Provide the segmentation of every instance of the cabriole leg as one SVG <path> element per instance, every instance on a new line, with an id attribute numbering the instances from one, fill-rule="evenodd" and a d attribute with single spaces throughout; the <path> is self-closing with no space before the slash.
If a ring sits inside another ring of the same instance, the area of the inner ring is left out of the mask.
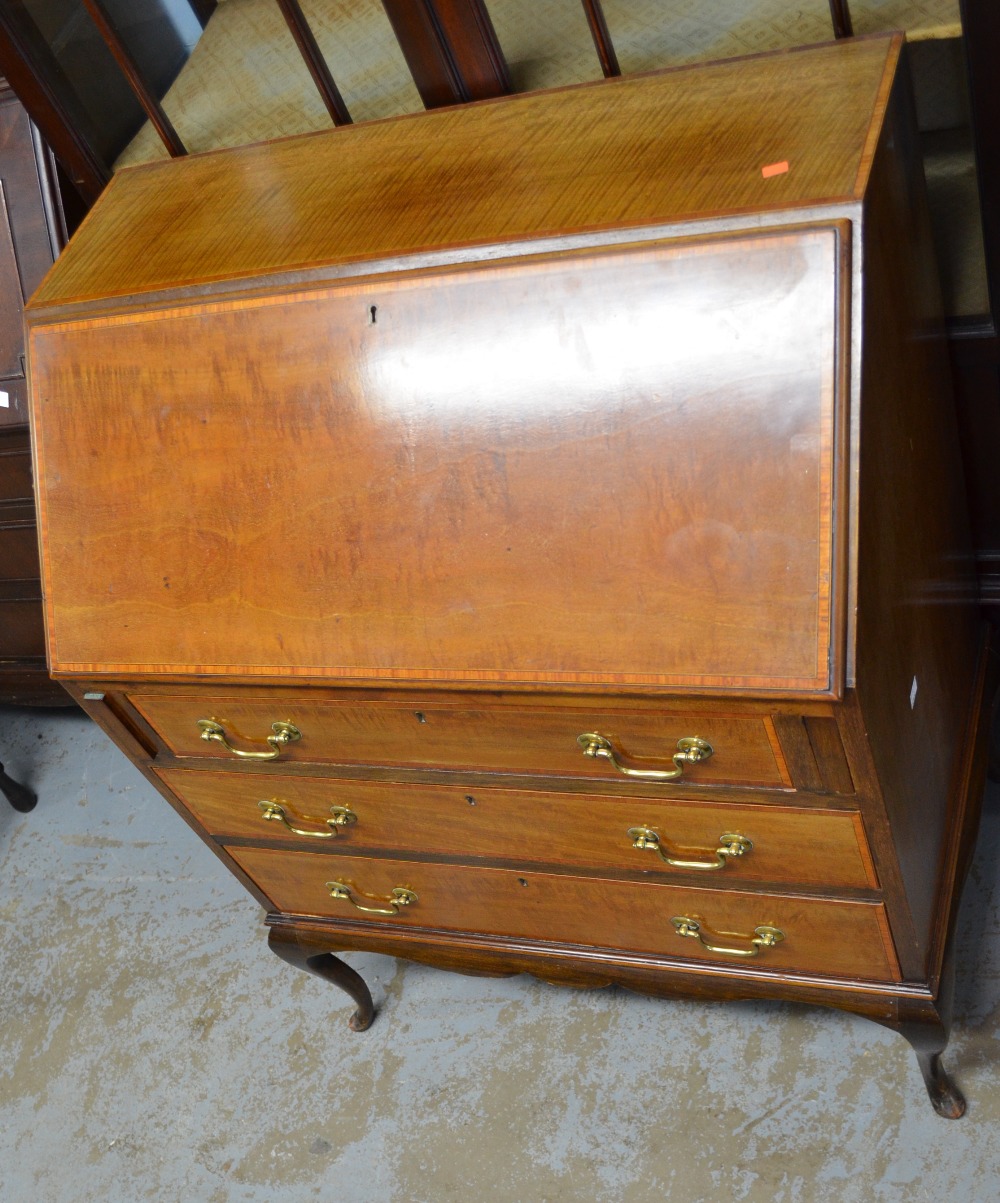
<path id="1" fill-rule="evenodd" d="M 280 958 L 297 968 L 312 973 L 337 986 L 348 994 L 357 1005 L 357 1009 L 347 1022 L 352 1030 L 360 1032 L 370 1027 L 375 1017 L 375 1009 L 371 994 L 363 978 L 349 966 L 331 953 L 312 951 L 301 943 L 295 933 L 272 927 L 268 938 L 269 946 Z"/>
<path id="2" fill-rule="evenodd" d="M 960 1118 L 966 1110 L 966 1102 L 963 1095 L 942 1065 L 940 1057 L 946 1037 L 943 1038 L 942 1047 L 935 1050 L 921 1047 L 922 1041 L 931 1034 L 925 1029 L 916 1038 L 903 1028 L 902 1034 L 908 1039 L 915 1050 L 918 1062 L 932 1105 L 937 1113 L 945 1118 L 954 1119 Z"/>
<path id="3" fill-rule="evenodd" d="M 966 1100 L 942 1065 L 940 1057 L 948 1041 L 952 1020 L 955 978 L 955 969 L 953 952 L 950 940 L 943 963 L 936 1009 L 936 1022 L 911 1022 L 902 1008 L 900 1032 L 914 1048 L 931 1102 L 936 1112 L 945 1118 L 956 1119 L 962 1116 L 966 1109 Z"/>
<path id="4" fill-rule="evenodd" d="M 901 1000 L 896 1020 L 888 1024 L 901 1034 L 914 1049 L 930 1100 L 937 1114 L 949 1119 L 961 1118 L 966 1109 L 966 1100 L 941 1062 L 941 1056 L 948 1042 L 952 1017 L 954 985 L 954 963 L 950 950 L 944 961 L 938 999 L 933 1003 L 923 1003 Z"/>

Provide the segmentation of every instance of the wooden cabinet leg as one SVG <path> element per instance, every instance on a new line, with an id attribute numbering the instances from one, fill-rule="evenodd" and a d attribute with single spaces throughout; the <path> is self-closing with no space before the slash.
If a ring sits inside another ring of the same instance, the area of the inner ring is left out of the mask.
<path id="1" fill-rule="evenodd" d="M 919 1066 L 934 1110 L 944 1118 L 955 1119 L 960 1118 L 965 1112 L 966 1106 L 965 1098 L 941 1063 L 940 1051 L 931 1051 L 921 1048 L 919 1043 L 905 1030 L 902 1034 L 909 1039 L 915 1050 Z"/>
<path id="2" fill-rule="evenodd" d="M 8 776 L 0 763 L 0 791 L 15 810 L 24 813 L 31 811 L 37 803 L 37 795 L 27 787 L 18 783 Z"/>
<path id="3" fill-rule="evenodd" d="M 935 1011 L 932 1022 L 917 1017 L 914 1022 L 906 1013 L 905 1005 L 900 1008 L 900 1031 L 914 1049 L 934 1111 L 945 1118 L 956 1119 L 962 1116 L 967 1108 L 965 1098 L 943 1066 L 940 1057 L 948 1041 L 952 1022 L 955 979 L 955 968 L 952 937 L 949 941 L 944 959 Z"/>
<path id="4" fill-rule="evenodd" d="M 966 1110 L 966 1100 L 941 1062 L 941 1056 L 948 1042 L 952 1017 L 954 985 L 954 963 L 950 950 L 944 961 L 938 997 L 933 1003 L 899 1000 L 897 1017 L 892 1021 L 879 1021 L 899 1032 L 914 1049 L 929 1097 L 935 1112 L 945 1118 L 954 1119 L 960 1118 Z"/>
<path id="5" fill-rule="evenodd" d="M 329 952 L 311 950 L 295 933 L 277 928 L 272 928 L 269 933 L 268 942 L 272 951 L 282 959 L 297 968 L 312 973 L 337 986 L 348 994 L 357 1005 L 357 1010 L 353 1013 L 348 1022 L 350 1029 L 359 1032 L 370 1028 L 375 1016 L 375 1008 L 371 994 L 363 978 L 347 964 Z"/>

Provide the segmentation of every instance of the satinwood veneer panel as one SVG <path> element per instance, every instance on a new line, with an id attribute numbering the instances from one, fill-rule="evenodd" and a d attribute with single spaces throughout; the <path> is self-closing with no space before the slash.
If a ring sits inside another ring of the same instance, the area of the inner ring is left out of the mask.
<path id="1" fill-rule="evenodd" d="M 31 332 L 41 513 L 49 531 L 47 572 L 51 665 L 57 671 L 187 672 L 376 679 L 681 686 L 733 691 L 837 692 L 839 636 L 833 622 L 836 372 L 844 225 L 578 255 L 285 296 L 38 327 Z M 87 521 L 88 555 L 72 555 L 77 518 Z"/>

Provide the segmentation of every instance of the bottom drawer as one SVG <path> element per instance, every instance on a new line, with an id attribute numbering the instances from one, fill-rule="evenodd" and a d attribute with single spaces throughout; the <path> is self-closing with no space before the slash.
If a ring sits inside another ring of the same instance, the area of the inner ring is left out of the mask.
<path id="1" fill-rule="evenodd" d="M 615 881 L 602 878 L 421 862 L 299 853 L 253 848 L 226 848 L 278 911 L 303 915 L 361 919 L 375 924 L 439 929 L 608 948 L 782 971 L 874 980 L 900 980 L 882 904 L 817 899 L 729 890 L 705 890 L 652 882 Z M 757 928 L 776 929 L 781 938 L 771 947 L 763 932 L 764 945 L 753 943 Z M 331 896 L 330 882 L 339 883 L 338 897 Z"/>

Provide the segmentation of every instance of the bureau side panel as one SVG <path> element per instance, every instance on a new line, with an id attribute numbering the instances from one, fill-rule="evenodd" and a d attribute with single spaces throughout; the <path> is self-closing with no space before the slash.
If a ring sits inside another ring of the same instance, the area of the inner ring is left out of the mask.
<path id="1" fill-rule="evenodd" d="M 845 226 L 833 225 L 530 260 L 505 266 L 379 280 L 310 292 L 38 327 L 32 333 L 36 442 L 41 472 L 51 664 L 57 672 L 198 673 L 327 678 L 803 691 L 837 690 L 833 524 L 839 299 Z"/>
<path id="2" fill-rule="evenodd" d="M 940 310 L 938 285 L 923 197 L 921 171 L 904 80 L 894 88 L 885 131 L 875 162 L 864 214 L 864 349 L 861 421 L 857 689 L 864 729 L 886 810 L 917 935 L 919 958 L 928 955 L 938 882 L 944 880 L 943 852 L 950 805 L 956 807 L 957 776 L 974 679 L 979 632 L 965 494 Z"/>

